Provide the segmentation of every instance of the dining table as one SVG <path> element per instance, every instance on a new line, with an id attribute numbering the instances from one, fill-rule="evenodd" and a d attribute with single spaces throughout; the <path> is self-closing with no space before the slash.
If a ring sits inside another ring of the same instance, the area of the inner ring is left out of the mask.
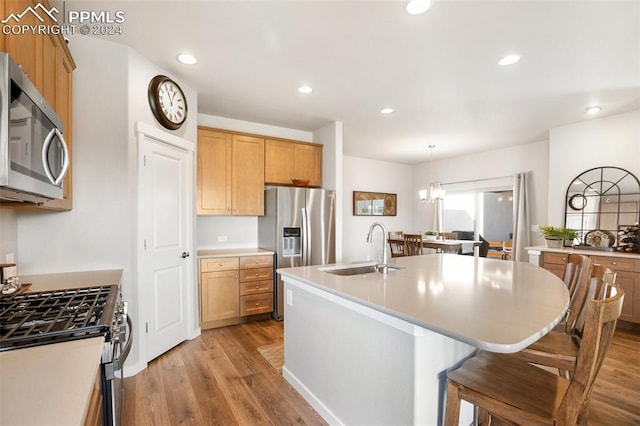
<path id="1" fill-rule="evenodd" d="M 462 248 L 462 253 L 468 252 L 469 253 L 474 252 L 474 255 L 478 256 L 478 250 L 474 250 L 481 245 L 483 241 L 477 240 L 468 240 L 446 239 L 428 239 L 423 237 L 422 242 L 423 248 L 429 248 L 438 250 L 444 253 L 458 253 Z"/>

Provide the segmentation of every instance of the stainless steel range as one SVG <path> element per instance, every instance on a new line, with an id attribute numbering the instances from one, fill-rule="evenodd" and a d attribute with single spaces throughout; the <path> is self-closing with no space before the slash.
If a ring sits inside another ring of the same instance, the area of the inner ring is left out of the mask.
<path id="1" fill-rule="evenodd" d="M 121 425 L 121 413 L 124 389 L 122 366 L 130 350 L 132 343 L 132 325 L 117 285 L 91 287 L 18 294 L 7 297 L 0 297 L 0 351 L 4 351 L 93 337 L 104 336 L 105 342 L 103 349 L 101 366 L 102 372 L 103 416 L 105 425 Z"/>

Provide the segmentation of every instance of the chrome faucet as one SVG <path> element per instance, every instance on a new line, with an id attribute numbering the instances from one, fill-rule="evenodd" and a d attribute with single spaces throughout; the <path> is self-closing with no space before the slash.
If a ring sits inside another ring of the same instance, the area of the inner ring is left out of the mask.
<path id="1" fill-rule="evenodd" d="M 388 261 L 386 247 L 386 240 L 387 232 L 383 224 L 378 222 L 374 222 L 370 227 L 368 232 L 367 239 L 367 243 L 372 243 L 372 232 L 376 226 L 380 227 L 383 233 L 382 244 L 382 249 L 383 257 L 382 264 L 376 263 L 376 270 L 384 274 L 388 274 L 388 264 L 387 266 Z"/>

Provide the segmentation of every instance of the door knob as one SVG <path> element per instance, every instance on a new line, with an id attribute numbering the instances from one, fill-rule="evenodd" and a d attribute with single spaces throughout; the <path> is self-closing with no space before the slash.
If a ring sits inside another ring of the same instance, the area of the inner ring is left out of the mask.
<path id="1" fill-rule="evenodd" d="M 190 256 L 190 253 L 187 251 L 183 251 L 185 252 L 182 252 L 181 256 L 182 258 L 186 258 Z"/>

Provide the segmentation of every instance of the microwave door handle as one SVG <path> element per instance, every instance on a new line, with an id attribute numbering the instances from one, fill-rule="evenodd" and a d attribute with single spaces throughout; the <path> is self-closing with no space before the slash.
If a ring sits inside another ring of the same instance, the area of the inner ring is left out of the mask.
<path id="1" fill-rule="evenodd" d="M 61 182 L 69 166 L 69 158 L 67 146 L 62 134 L 57 128 L 53 128 L 45 138 L 42 149 L 42 162 L 45 173 L 52 184 L 57 185 Z M 57 136 L 61 144 L 63 152 L 63 162 L 61 171 L 57 178 L 54 178 L 49 165 L 47 154 L 50 145 L 56 135 Z"/>

